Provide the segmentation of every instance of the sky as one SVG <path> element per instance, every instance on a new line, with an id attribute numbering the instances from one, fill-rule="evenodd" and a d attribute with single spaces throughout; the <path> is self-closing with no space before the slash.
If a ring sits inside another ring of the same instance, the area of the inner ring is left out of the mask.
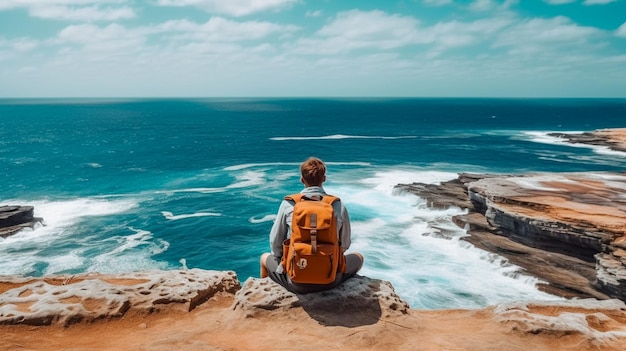
<path id="1" fill-rule="evenodd" d="M 626 98 L 626 0 L 278 0 L 0 0 L 0 98 L 29 97 L 593 97 Z"/>

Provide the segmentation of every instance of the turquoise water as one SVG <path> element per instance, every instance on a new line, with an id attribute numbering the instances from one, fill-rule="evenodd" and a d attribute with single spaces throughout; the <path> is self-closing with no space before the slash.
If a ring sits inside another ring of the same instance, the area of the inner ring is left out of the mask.
<path id="1" fill-rule="evenodd" d="M 499 257 L 475 249 L 458 240 L 466 233 L 449 220 L 460 209 L 430 210 L 417 196 L 393 194 L 393 185 L 415 181 L 435 183 L 456 177 L 456 172 L 624 171 L 626 155 L 598 148 L 573 146 L 546 135 L 551 131 L 584 131 L 625 126 L 626 100 L 422 99 L 189 99 L 93 100 L 0 100 L 0 175 L 2 183 L 0 205 L 35 205 L 37 215 L 45 219 L 46 226 L 0 240 L 0 274 L 41 275 L 95 271 L 111 273 L 150 269 L 179 269 L 183 267 L 236 271 L 241 281 L 258 274 L 258 256 L 268 249 L 268 234 L 282 195 L 300 190 L 298 164 L 312 154 L 327 161 L 329 169 L 326 190 L 341 197 L 350 211 L 354 233 L 352 250 L 363 252 L 367 261 L 361 274 L 391 281 L 399 294 L 415 308 L 481 307 L 489 304 L 523 298 L 553 299 L 533 286 L 535 279 L 524 276 Z"/>

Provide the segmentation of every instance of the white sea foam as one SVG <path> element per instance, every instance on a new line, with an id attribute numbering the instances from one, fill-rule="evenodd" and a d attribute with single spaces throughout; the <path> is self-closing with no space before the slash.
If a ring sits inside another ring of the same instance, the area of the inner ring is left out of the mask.
<path id="1" fill-rule="evenodd" d="M 154 193 L 161 194 L 165 194 L 186 193 L 190 193 L 188 192 L 197 193 L 209 194 L 212 193 L 218 193 L 227 191 L 227 188 L 225 187 L 216 188 L 212 187 L 196 187 L 194 188 L 188 188 L 169 190 L 157 191 Z"/>
<path id="2" fill-rule="evenodd" d="M 266 183 L 266 173 L 261 171 L 247 171 L 242 174 L 236 175 L 236 182 L 229 185 L 225 188 L 231 189 L 238 188 L 250 187 Z"/>
<path id="3" fill-rule="evenodd" d="M 273 221 L 275 220 L 276 216 L 277 215 L 273 214 L 271 215 L 266 215 L 260 218 L 253 217 L 249 218 L 249 222 L 255 224 Z"/>
<path id="4" fill-rule="evenodd" d="M 267 183 L 267 172 L 260 170 L 244 170 L 254 166 L 250 165 L 242 166 L 231 168 L 230 171 L 243 171 L 243 172 L 234 174 L 235 180 L 231 183 L 225 186 L 219 187 L 198 187 L 164 190 L 155 191 L 156 194 L 166 194 L 170 195 L 178 193 L 196 193 L 209 194 L 226 192 L 235 189 L 250 188 Z M 197 182 L 200 177 L 195 177 L 190 179 Z"/>
<path id="5" fill-rule="evenodd" d="M 412 195 L 393 195 L 393 185 L 413 182 L 436 183 L 457 177 L 454 173 L 402 170 L 380 170 L 358 183 L 345 181 L 333 183 L 333 191 L 339 194 L 351 213 L 353 241 L 350 251 L 362 252 L 366 259 L 362 274 L 392 282 L 397 292 L 410 303 L 413 308 L 477 308 L 489 304 L 524 298 L 543 299 L 556 299 L 556 297 L 540 292 L 535 286 L 537 279 L 521 274 L 519 268 L 509 264 L 502 257 L 477 249 L 460 239 L 467 235 L 464 229 L 457 227 L 452 221 L 452 217 L 466 212 L 458 208 L 438 209 L 428 208 L 424 200 Z"/>
<path id="6" fill-rule="evenodd" d="M 280 162 L 278 163 L 252 163 L 242 164 L 230 166 L 224 168 L 225 171 L 236 171 L 249 168 L 258 167 L 262 167 L 283 166 L 295 166 L 299 164 L 297 163 Z"/>
<path id="7" fill-rule="evenodd" d="M 84 264 L 85 259 L 81 252 L 75 251 L 65 255 L 57 256 L 53 256 L 44 258 L 47 264 L 46 269 L 42 272 L 45 274 L 53 274 L 70 270 L 75 269 L 80 269 Z"/>
<path id="8" fill-rule="evenodd" d="M 391 170 L 389 171 L 377 172 L 374 176 L 361 180 L 362 183 L 374 186 L 374 189 L 386 192 L 390 192 L 396 185 L 416 182 L 430 184 L 439 184 L 442 182 L 454 179 L 457 177 L 457 173 L 434 171 L 397 170 Z"/>
<path id="9" fill-rule="evenodd" d="M 43 218 L 45 225 L 33 231 L 29 230 L 24 230 L 17 234 L 6 239 L 3 243 L 7 244 L 18 241 L 27 240 L 33 240 L 33 238 L 40 238 L 50 235 L 62 235 L 66 229 L 77 223 L 84 218 L 89 217 L 106 216 L 125 212 L 136 207 L 139 204 L 133 199 L 111 200 L 92 198 L 77 198 L 79 199 L 52 201 L 44 200 L 27 201 L 25 200 L 11 200 L 8 202 L 26 204 L 34 206 L 34 216 Z"/>
<path id="10" fill-rule="evenodd" d="M 164 217 L 169 220 L 178 220 L 182 219 L 198 217 L 217 216 L 222 216 L 222 214 L 221 213 L 211 212 L 200 212 L 189 214 L 173 215 L 173 212 L 163 211 L 161 212 Z"/>
<path id="11" fill-rule="evenodd" d="M 467 234 L 452 222 L 451 217 L 464 212 L 457 208 L 436 210 L 428 208 L 424 200 L 409 194 L 394 195 L 394 186 L 400 183 L 424 182 L 434 184 L 456 178 L 457 173 L 433 171 L 408 167 L 397 168 L 373 167 L 366 164 L 347 162 L 331 169 L 332 173 L 325 187 L 328 192 L 339 195 L 348 208 L 352 220 L 353 242 L 350 251 L 362 252 L 367 260 L 361 274 L 391 281 L 397 292 L 415 308 L 465 308 L 524 298 L 549 299 L 548 295 L 539 292 L 534 286 L 537 281 L 519 273 L 519 269 L 499 257 L 474 248 L 460 239 Z M 153 199 L 149 202 L 139 202 L 145 194 L 136 194 L 61 201 L 40 201 L 34 203 L 38 215 L 46 218 L 47 226 L 29 233 L 22 233 L 0 241 L 0 274 L 30 274 L 34 272 L 53 273 L 72 271 L 95 271 L 113 273 L 151 269 L 171 269 L 170 263 L 155 260 L 153 256 L 167 251 L 170 244 L 148 230 L 129 228 L 123 224 L 111 224 L 95 230 L 107 232 L 109 236 L 100 236 L 91 232 L 86 235 L 76 232 L 87 216 L 107 216 L 123 213 L 138 206 L 164 206 L 160 199 Z M 249 164 L 236 166 L 228 171 L 235 177 L 231 184 L 223 187 L 237 196 L 257 198 L 282 192 L 286 176 L 282 164 L 275 166 L 262 165 L 260 170 Z M 179 213 L 160 211 L 164 218 L 173 220 L 217 214 L 210 211 Z M 248 217 L 247 222 L 256 225 L 273 221 L 276 215 L 256 212 L 256 216 Z M 188 196 L 183 195 L 165 199 L 177 201 Z M 45 248 L 59 247 L 44 253 Z M 268 193 L 268 183 L 274 188 Z"/>
<path id="12" fill-rule="evenodd" d="M 548 135 L 552 133 L 577 134 L 582 134 L 585 132 L 577 131 L 562 132 L 540 131 L 527 131 L 522 134 L 531 141 L 539 143 L 568 146 L 571 147 L 592 149 L 596 153 L 604 155 L 626 157 L 626 152 L 613 150 L 606 146 L 580 143 L 570 143 L 567 138 Z"/>
<path id="13" fill-rule="evenodd" d="M 352 135 L 334 134 L 336 135 L 318 136 L 309 136 L 299 137 L 295 136 L 291 137 L 273 137 L 269 140 L 279 141 L 300 140 L 330 140 L 353 139 L 381 139 L 385 140 L 402 139 L 413 139 L 418 137 L 413 135 L 403 136 L 370 136 L 356 135 Z"/>
<path id="14" fill-rule="evenodd" d="M 584 132 L 580 131 L 554 132 L 555 131 L 526 131 L 522 133 L 522 139 L 527 139 L 533 142 L 548 144 L 556 145 L 579 146 L 578 144 L 573 144 L 567 142 L 569 141 L 565 138 L 549 135 L 553 133 L 574 134 L 581 134 Z"/>
<path id="15" fill-rule="evenodd" d="M 149 231 L 132 228 L 127 228 L 135 233 L 125 236 L 116 236 L 106 241 L 114 245 L 109 245 L 110 250 L 98 255 L 92 260 L 90 266 L 85 270 L 92 271 L 115 273 L 143 270 L 158 269 L 164 269 L 168 266 L 166 263 L 153 260 L 151 256 L 166 252 L 170 245 L 167 241 L 159 239 L 154 239 L 153 233 Z"/>
<path id="16" fill-rule="evenodd" d="M 113 200 L 89 198 L 77 198 L 79 199 L 53 201 L 45 200 L 28 201 L 24 200 L 10 200 L 11 203 L 18 203 L 31 205 L 35 206 L 35 216 L 44 218 L 45 225 L 32 230 L 23 230 L 17 234 L 0 241 L 0 274 L 36 274 L 38 269 L 44 274 L 50 274 L 62 272 L 69 270 L 82 270 L 87 260 L 84 251 L 99 245 L 92 243 L 89 236 L 76 231 L 76 226 L 88 218 L 108 216 L 123 213 L 134 208 L 138 205 L 137 201 L 130 199 L 117 199 Z M 51 246 L 58 247 L 53 255 L 48 251 Z"/>
<path id="17" fill-rule="evenodd" d="M 249 168 L 262 167 L 290 166 L 299 167 L 300 162 L 278 162 L 274 163 L 252 163 L 242 164 L 230 166 L 224 168 L 225 171 L 236 171 Z M 368 162 L 324 162 L 328 165 L 339 166 L 369 166 L 372 164 Z"/>
<path id="18" fill-rule="evenodd" d="M 122 237 L 116 237 L 112 239 L 121 242 L 121 246 L 120 244 L 107 254 L 109 255 L 115 255 L 129 250 L 137 247 L 141 245 L 150 244 L 153 238 L 153 234 L 149 231 L 143 230 L 137 230 L 133 228 L 128 228 L 136 233 L 134 234 Z"/>

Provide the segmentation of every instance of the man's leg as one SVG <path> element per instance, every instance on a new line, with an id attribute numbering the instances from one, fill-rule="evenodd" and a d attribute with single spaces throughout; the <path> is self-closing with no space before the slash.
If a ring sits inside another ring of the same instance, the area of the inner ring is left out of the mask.
<path id="1" fill-rule="evenodd" d="M 260 262 L 260 277 L 263 278 L 267 277 L 270 275 L 269 274 L 266 262 L 267 262 L 267 258 L 269 257 L 270 253 L 265 253 L 261 255 Z"/>
<path id="2" fill-rule="evenodd" d="M 344 274 L 349 276 L 349 277 L 353 276 L 362 268 L 364 261 L 362 254 L 358 253 L 352 253 L 345 255 L 346 261 L 346 271 Z"/>

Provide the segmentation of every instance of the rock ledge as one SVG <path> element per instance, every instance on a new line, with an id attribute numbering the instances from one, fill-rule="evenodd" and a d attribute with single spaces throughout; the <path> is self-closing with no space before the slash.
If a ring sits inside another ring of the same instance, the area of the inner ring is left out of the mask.
<path id="1" fill-rule="evenodd" d="M 592 297 L 603 299 L 611 297 L 626 300 L 626 174 L 598 172 L 594 173 L 541 173 L 521 175 L 501 175 L 459 174 L 457 179 L 439 184 L 406 184 L 397 186 L 397 190 L 409 192 L 425 198 L 430 205 L 436 207 L 457 206 L 469 210 L 468 214 L 453 218 L 456 224 L 468 230 L 469 237 L 463 238 L 480 248 L 499 254 L 524 269 L 530 274 L 548 282 L 539 286 L 545 291 L 566 297 Z"/>

